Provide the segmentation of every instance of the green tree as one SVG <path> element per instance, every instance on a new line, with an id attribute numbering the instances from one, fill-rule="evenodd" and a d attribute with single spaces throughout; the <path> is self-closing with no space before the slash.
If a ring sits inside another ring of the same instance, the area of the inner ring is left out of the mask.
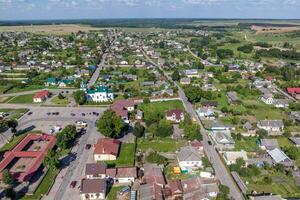
<path id="1" fill-rule="evenodd" d="M 154 163 L 159 164 L 167 165 L 168 161 L 168 159 L 163 156 L 159 154 L 155 151 L 151 151 L 147 157 L 146 156 L 146 161 L 150 163 Z"/>
<path id="2" fill-rule="evenodd" d="M 145 104 L 149 104 L 150 103 L 150 99 L 147 97 L 143 99 L 143 103 Z"/>
<path id="3" fill-rule="evenodd" d="M 201 93 L 198 91 L 200 91 L 200 87 L 196 86 L 187 86 L 189 87 L 184 87 L 184 90 L 185 94 L 190 102 L 193 103 L 195 103 L 200 102 L 201 98 Z"/>
<path id="4" fill-rule="evenodd" d="M 180 75 L 178 70 L 176 69 L 172 74 L 172 80 L 175 81 L 179 81 L 180 79 Z"/>
<path id="5" fill-rule="evenodd" d="M 73 96 L 77 104 L 78 103 L 79 105 L 83 105 L 86 101 L 86 96 L 84 91 L 80 90 L 76 91 L 73 93 Z"/>
<path id="6" fill-rule="evenodd" d="M 162 137 L 168 137 L 172 135 L 173 131 L 173 127 L 171 123 L 165 120 L 160 120 L 155 132 L 155 136 Z"/>
<path id="7" fill-rule="evenodd" d="M 99 132 L 107 137 L 116 138 L 120 137 L 122 131 L 124 127 L 124 123 L 120 117 L 116 115 L 116 113 L 110 109 L 108 111 L 107 109 L 99 119 L 96 124 Z"/>
<path id="8" fill-rule="evenodd" d="M 4 184 L 11 185 L 13 184 L 13 177 L 12 176 L 6 168 L 5 170 L 3 170 L 2 174 L 3 178 L 2 179 Z"/>
<path id="9" fill-rule="evenodd" d="M 197 124 L 193 123 L 184 127 L 184 135 L 186 139 L 191 140 L 202 140 L 202 134 L 200 132 L 200 126 Z"/>
<path id="10" fill-rule="evenodd" d="M 60 168 L 59 167 L 60 164 L 58 154 L 54 151 L 53 150 L 49 150 L 43 162 L 44 166 L 49 167 L 47 168 L 51 169 L 49 168 L 54 169 Z"/>
<path id="11" fill-rule="evenodd" d="M 219 191 L 220 191 L 217 197 L 217 200 L 225 200 L 229 199 L 228 196 L 228 195 L 230 191 L 229 187 L 221 184 L 219 186 Z"/>
<path id="12" fill-rule="evenodd" d="M 260 129 L 256 131 L 256 134 L 258 134 L 260 138 L 263 138 L 267 136 L 268 134 L 268 132 L 264 129 Z"/>
<path id="13" fill-rule="evenodd" d="M 144 135 L 145 127 L 139 122 L 138 122 L 134 125 L 133 134 L 137 137 L 142 137 Z"/>
<path id="14" fill-rule="evenodd" d="M 74 125 L 69 125 L 65 127 L 61 132 L 57 133 L 56 138 L 56 142 L 57 146 L 63 149 L 65 149 L 69 148 L 72 144 L 76 137 L 76 126 Z"/>

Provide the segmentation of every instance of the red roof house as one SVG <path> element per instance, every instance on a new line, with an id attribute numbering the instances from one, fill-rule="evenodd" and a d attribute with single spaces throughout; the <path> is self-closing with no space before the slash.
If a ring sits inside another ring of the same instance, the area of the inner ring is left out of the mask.
<path id="1" fill-rule="evenodd" d="M 47 98 L 49 95 L 49 91 L 47 90 L 43 90 L 38 92 L 34 95 L 33 100 L 33 102 L 37 103 L 40 102 L 44 102 Z"/>
<path id="2" fill-rule="evenodd" d="M 5 153 L 3 159 L 0 163 L 0 180 L 2 177 L 2 173 L 4 169 L 7 169 L 17 181 L 21 182 L 25 181 L 29 181 L 30 179 L 38 169 L 41 165 L 49 149 L 51 149 L 55 146 L 56 140 L 55 136 L 44 134 L 28 134 L 14 149 Z"/>
<path id="3" fill-rule="evenodd" d="M 114 160 L 116 160 L 119 152 L 119 150 L 121 143 L 120 141 L 116 139 L 106 138 L 100 138 L 97 143 L 97 144 L 94 145 L 94 157 L 95 161 Z"/>
<path id="4" fill-rule="evenodd" d="M 287 92 L 291 95 L 298 94 L 300 94 L 300 88 L 299 87 L 297 88 L 287 88 Z"/>

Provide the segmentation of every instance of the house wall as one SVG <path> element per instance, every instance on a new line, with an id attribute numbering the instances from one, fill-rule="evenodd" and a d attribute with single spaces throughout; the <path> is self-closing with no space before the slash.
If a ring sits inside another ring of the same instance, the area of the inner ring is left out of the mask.
<path id="1" fill-rule="evenodd" d="M 89 179 L 104 179 L 106 176 L 106 174 L 99 174 L 98 176 L 88 175 L 86 175 L 86 178 Z"/>
<path id="2" fill-rule="evenodd" d="M 123 178 L 118 178 L 118 182 L 121 183 L 129 183 L 134 182 L 135 178 L 133 177 L 121 177 Z"/>
<path id="3" fill-rule="evenodd" d="M 116 156 L 109 154 L 94 154 L 94 160 L 97 161 L 114 160 L 116 160 Z"/>
<path id="4" fill-rule="evenodd" d="M 82 200 L 94 200 L 101 199 L 105 199 L 105 194 L 103 193 L 89 193 L 87 194 L 82 194 L 80 195 Z"/>
<path id="5" fill-rule="evenodd" d="M 199 161 L 183 161 L 179 162 L 179 166 L 182 168 L 191 168 L 198 167 L 202 167 L 202 162 L 201 160 Z"/>

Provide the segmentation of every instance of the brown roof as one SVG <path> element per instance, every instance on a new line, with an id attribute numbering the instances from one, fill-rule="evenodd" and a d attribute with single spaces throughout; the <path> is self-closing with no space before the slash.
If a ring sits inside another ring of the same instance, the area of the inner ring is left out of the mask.
<path id="1" fill-rule="evenodd" d="M 106 175 L 112 178 L 115 178 L 117 173 L 117 169 L 115 168 L 108 168 L 110 169 L 106 169 Z"/>
<path id="2" fill-rule="evenodd" d="M 111 107 L 111 108 L 118 116 L 123 117 L 127 117 L 128 115 L 128 110 L 127 112 L 128 107 L 134 107 L 134 101 L 132 100 L 128 100 L 129 99 L 125 100 L 118 100 L 113 103 Z"/>
<path id="3" fill-rule="evenodd" d="M 117 156 L 118 155 L 119 149 L 121 143 L 120 141 L 116 139 L 106 138 L 102 138 L 100 139 L 99 139 L 97 144 L 94 145 L 95 149 L 94 150 L 94 154 L 109 154 Z"/>
<path id="4" fill-rule="evenodd" d="M 181 183 L 181 181 L 179 180 L 172 180 L 167 184 L 169 184 L 171 191 L 173 195 L 175 194 L 179 194 L 183 193 L 183 189 Z"/>
<path id="5" fill-rule="evenodd" d="M 106 186 L 105 179 L 82 179 L 81 184 L 81 193 L 85 193 L 83 194 L 90 193 L 105 193 L 106 189 Z"/>
<path id="6" fill-rule="evenodd" d="M 170 117 L 174 115 L 175 115 L 176 119 L 179 120 L 181 119 L 181 115 L 183 114 L 183 111 L 179 109 L 172 109 L 174 110 L 169 110 L 166 112 L 166 116 Z"/>
<path id="7" fill-rule="evenodd" d="M 201 105 L 207 107 L 217 107 L 218 106 L 218 102 L 214 101 L 204 101 L 206 102 L 201 102 Z"/>
<path id="8" fill-rule="evenodd" d="M 164 176 L 161 169 L 158 165 L 154 164 L 148 164 L 144 166 L 144 177 L 146 178 L 146 182 L 150 184 L 156 184 L 154 183 L 161 185 L 165 185 L 166 183 Z"/>
<path id="9" fill-rule="evenodd" d="M 85 174 L 88 175 L 99 176 L 99 174 L 106 174 L 106 169 L 107 165 L 104 163 L 88 163 L 87 165 L 86 163 L 86 167 Z"/>
<path id="10" fill-rule="evenodd" d="M 117 168 L 117 173 L 116 177 L 118 178 L 127 177 L 135 177 L 136 179 L 137 175 L 137 168 L 135 167 L 120 167 L 122 168 Z"/>

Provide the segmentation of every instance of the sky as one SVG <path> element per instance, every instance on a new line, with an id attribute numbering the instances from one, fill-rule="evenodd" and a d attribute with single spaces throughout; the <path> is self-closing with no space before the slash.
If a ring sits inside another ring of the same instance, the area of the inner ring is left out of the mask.
<path id="1" fill-rule="evenodd" d="M 84 19 L 89 18 L 93 19 L 112 18 L 253 18 L 276 19 L 300 19 L 300 0 L 0 0 L 0 20 L 14 20 L 47 19 Z"/>

